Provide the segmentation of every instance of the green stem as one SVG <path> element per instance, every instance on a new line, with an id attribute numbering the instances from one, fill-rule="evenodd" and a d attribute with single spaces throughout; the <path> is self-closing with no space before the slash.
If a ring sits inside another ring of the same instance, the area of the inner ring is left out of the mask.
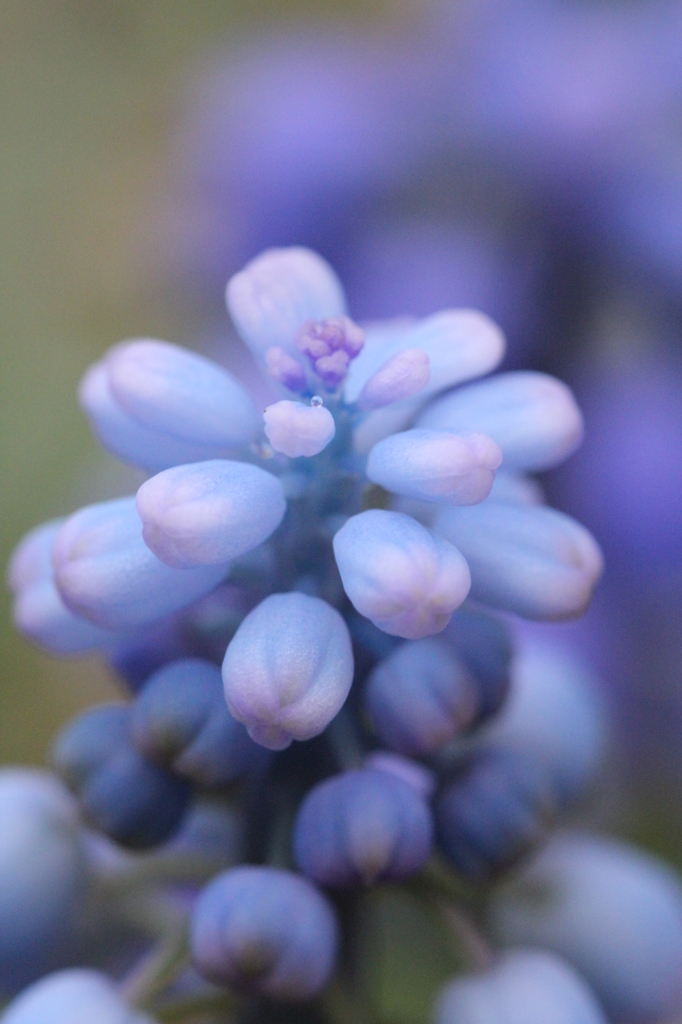
<path id="1" fill-rule="evenodd" d="M 183 921 L 181 925 L 177 925 L 166 933 L 157 944 L 132 970 L 121 985 L 122 994 L 129 1003 L 143 1009 L 150 1009 L 154 1001 L 175 978 L 179 972 L 189 961 L 187 924 Z"/>
<path id="2" fill-rule="evenodd" d="M 342 984 L 337 977 L 330 984 L 319 1000 L 319 1004 L 324 1014 L 332 1024 L 372 1024 L 370 1015 L 366 1007 L 361 1004 L 349 991 L 347 985 Z"/>
<path id="3" fill-rule="evenodd" d="M 97 875 L 97 881 L 104 890 L 111 890 L 115 893 L 153 884 L 184 883 L 202 883 L 211 879 L 222 866 L 210 858 L 169 853 L 165 853 L 147 857 L 133 864 L 111 869 L 100 870 Z"/>
<path id="4" fill-rule="evenodd" d="M 238 1004 L 234 997 L 226 993 L 212 993 L 199 994 L 181 999 L 158 1006 L 154 1012 L 154 1018 L 161 1024 L 180 1024 L 185 1020 L 194 1020 L 198 1015 L 219 1014 L 231 1014 L 237 1009 Z"/>

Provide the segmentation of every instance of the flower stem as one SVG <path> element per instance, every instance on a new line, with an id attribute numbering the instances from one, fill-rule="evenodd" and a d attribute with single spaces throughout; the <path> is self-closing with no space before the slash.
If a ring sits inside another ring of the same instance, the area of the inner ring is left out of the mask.
<path id="1" fill-rule="evenodd" d="M 130 1004 L 145 1009 L 150 1009 L 154 1001 L 187 963 L 189 958 L 187 923 L 183 921 L 180 925 L 171 928 L 131 971 L 121 984 L 122 995 Z"/>

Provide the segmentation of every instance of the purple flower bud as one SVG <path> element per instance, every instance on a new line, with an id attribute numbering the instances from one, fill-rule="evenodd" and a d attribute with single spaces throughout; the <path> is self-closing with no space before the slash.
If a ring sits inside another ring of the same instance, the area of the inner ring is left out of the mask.
<path id="1" fill-rule="evenodd" d="M 568 516 L 544 506 L 519 506 L 488 502 L 473 508 L 447 508 L 439 511 L 433 528 L 459 547 L 471 567 L 472 597 L 494 607 L 505 609 L 527 618 L 546 620 L 570 618 L 579 615 L 586 607 L 602 570 L 602 556 L 597 544 L 587 530 Z"/>
<path id="2" fill-rule="evenodd" d="M 121 997 L 113 980 L 98 971 L 81 968 L 75 968 L 47 975 L 19 995 L 6 1009 L 0 1019 L 3 1024 L 85 1024 L 154 1024 L 150 1017 L 126 1005 Z"/>
<path id="3" fill-rule="evenodd" d="M 316 785 L 307 795 L 297 815 L 293 837 L 294 855 L 300 870 L 319 884 L 335 886 L 368 885 L 380 880 L 402 880 L 418 872 L 428 859 L 433 841 L 433 827 L 430 810 L 422 797 L 405 781 L 384 771 L 364 769 L 336 776 Z"/>
<path id="4" fill-rule="evenodd" d="M 488 881 L 515 865 L 545 838 L 554 822 L 557 811 L 553 778 L 543 761 L 531 754 L 491 747 L 475 751 L 456 766 L 453 774 L 439 794 L 434 807 L 439 845 L 458 874 L 477 882 Z"/>
<path id="5" fill-rule="evenodd" d="M 357 450 L 364 453 L 377 441 L 409 424 L 417 411 L 433 395 L 454 385 L 489 372 L 498 364 L 504 353 L 505 341 L 501 331 L 488 316 L 472 310 L 446 310 L 413 324 L 400 321 L 376 326 L 367 332 L 367 342 L 360 356 L 351 365 L 344 391 L 347 402 L 357 401 L 366 383 L 392 356 L 414 347 L 424 352 L 429 359 L 430 375 L 428 384 L 416 395 L 370 413 L 356 430 L 354 442 Z"/>
<path id="6" fill-rule="evenodd" d="M 280 481 L 277 477 L 253 465 L 228 460 L 215 460 L 168 469 L 144 483 L 137 493 L 135 505 L 143 525 L 142 535 L 147 546 L 164 564 L 180 569 L 190 569 L 201 566 L 222 565 L 260 545 L 280 524 L 286 510 L 286 502 Z"/>
<path id="7" fill-rule="evenodd" d="M 448 984 L 439 995 L 434 1017 L 434 1024 L 500 1024 L 504 1021 L 535 1024 L 608 1024 L 594 994 L 585 982 L 569 964 L 559 957 L 544 950 L 514 949 L 505 953 L 491 969 L 477 974 L 461 975 Z"/>
<path id="8" fill-rule="evenodd" d="M 333 548 L 344 588 L 355 608 L 386 633 L 411 639 L 416 639 L 438 632 L 444 628 L 455 608 L 463 602 L 470 588 L 470 577 L 467 564 L 457 549 L 433 534 L 414 520 L 400 513 L 378 510 L 370 510 L 351 517 L 334 537 Z"/>
<path id="9" fill-rule="evenodd" d="M 293 458 L 304 456 L 311 457 L 320 453 L 331 441 L 335 435 L 335 421 L 329 410 L 320 404 L 306 405 L 288 400 L 283 400 L 266 408 L 264 415 L 265 425 L 265 433 L 275 451 Z"/>
<path id="10" fill-rule="evenodd" d="M 364 385 L 357 400 L 358 406 L 364 410 L 375 409 L 412 396 L 423 390 L 428 385 L 430 378 L 430 361 L 428 355 L 420 349 L 413 348 L 401 351 L 390 358 L 371 376 Z"/>
<path id="11" fill-rule="evenodd" d="M 373 670 L 367 682 L 363 697 L 364 706 L 381 741 L 391 749 L 407 755 L 426 756 L 436 751 L 470 727 L 478 715 L 479 696 L 475 680 L 440 638 L 428 638 L 399 646 Z"/>
<path id="12" fill-rule="evenodd" d="M 0 991 L 6 992 L 32 980 L 46 968 L 52 954 L 65 941 L 85 898 L 86 868 L 77 805 L 57 778 L 37 769 L 4 767 L 0 772 L 0 922 Z"/>
<path id="13" fill-rule="evenodd" d="M 297 392 L 304 391 L 306 384 L 306 379 L 304 370 L 300 363 L 279 346 L 272 346 L 264 352 L 264 361 L 268 374 L 274 379 L 292 391 Z"/>
<path id="14" fill-rule="evenodd" d="M 400 779 L 410 786 L 422 799 L 428 800 L 433 796 L 437 783 L 437 777 L 431 770 L 419 763 L 392 751 L 376 750 L 367 755 L 364 760 L 364 768 L 385 772 Z"/>
<path id="15" fill-rule="evenodd" d="M 497 375 L 488 380 L 468 386 L 442 398 L 427 409 L 418 420 L 419 426 L 458 433 L 481 432 L 493 438 L 501 448 L 505 468 L 544 470 L 563 462 L 580 444 L 583 434 L 582 415 L 569 388 L 559 380 L 545 374 L 525 371 Z"/>
<path id="16" fill-rule="evenodd" d="M 343 705 L 350 689 L 354 668 L 350 638 L 345 622 L 339 613 L 324 601 L 299 593 L 270 595 L 244 619 L 227 649 L 222 669 L 226 700 L 231 714 L 245 725 L 251 737 L 257 742 L 271 749 L 285 749 L 294 739 L 306 740 L 321 733 Z"/>
<path id="17" fill-rule="evenodd" d="M 331 267 L 317 254 L 305 247 L 268 249 L 249 263 L 228 282 L 226 295 L 229 312 L 241 337 L 255 354 L 260 355 L 273 346 L 279 347 L 292 354 L 296 353 L 296 339 L 301 328 L 308 321 L 318 321 L 345 315 L 345 302 L 342 287 Z"/>
<path id="18" fill-rule="evenodd" d="M 267 867 L 245 866 L 231 869 L 216 877 L 201 893 L 194 910 L 191 931 L 191 949 L 197 969 L 210 980 L 241 992 L 257 994 L 283 1000 L 305 1000 L 316 996 L 329 981 L 335 963 L 338 941 L 338 929 L 332 908 L 323 895 L 307 880 L 290 872 Z"/>
<path id="19" fill-rule="evenodd" d="M 431 430 L 410 430 L 384 438 L 372 448 L 367 462 L 366 473 L 369 479 L 391 491 L 409 497 L 431 501 L 444 501 L 466 505 L 479 503 L 489 496 L 495 473 L 502 460 L 502 454 L 496 443 L 484 434 L 473 434 L 464 437 Z"/>
<path id="20" fill-rule="evenodd" d="M 300 352 L 308 356 L 314 371 L 327 387 L 333 391 L 344 379 L 351 361 L 357 357 L 364 345 L 364 331 L 348 317 L 337 317 L 304 324 L 297 337 L 297 346 Z"/>
<path id="21" fill-rule="evenodd" d="M 541 945 L 566 958 L 586 977 L 605 1007 L 610 1019 L 643 1024 L 677 1012 L 682 1002 L 682 887 L 675 871 L 651 854 L 614 839 L 575 833 L 557 834 L 513 880 L 495 893 L 491 906 L 493 930 L 504 942 Z"/>
<path id="22" fill-rule="evenodd" d="M 196 569 L 180 570 L 169 567 L 157 559 L 145 544 L 142 535 L 142 523 L 136 511 L 134 498 L 123 498 L 86 507 L 68 518 L 57 534 L 53 549 L 56 582 L 60 595 L 69 609 L 102 626 L 113 629 L 141 626 L 161 618 L 171 612 L 187 606 L 216 587 L 226 573 L 226 566 L 203 566 Z"/>
<path id="23" fill-rule="evenodd" d="M 166 342 L 147 339 L 122 343 L 111 349 L 106 359 L 109 386 L 113 397 L 125 412 L 143 425 L 187 442 L 226 449 L 248 443 L 256 436 L 259 426 L 257 411 L 251 398 L 237 381 L 218 365 L 198 354 Z"/>
<path id="24" fill-rule="evenodd" d="M 70 611 L 64 604 L 55 586 L 51 554 L 54 540 L 64 520 L 53 520 L 30 531 L 22 540 L 13 553 L 8 570 L 8 583 L 14 594 L 13 615 L 14 624 L 24 635 L 56 654 L 73 654 L 113 645 L 121 640 L 121 635 L 95 625 Z"/>
<path id="25" fill-rule="evenodd" d="M 596 682 L 587 668 L 564 647 L 522 636 L 518 642 L 512 669 L 511 689 L 505 705 L 483 733 L 482 741 L 518 750 L 532 750 L 545 761 L 553 772 L 561 800 L 569 801 L 578 796 L 592 780 L 604 751 L 606 736 L 606 724 Z"/>
<path id="26" fill-rule="evenodd" d="M 224 453 L 222 446 L 217 450 L 181 439 L 144 425 L 126 412 L 114 399 L 109 388 L 107 362 L 99 362 L 90 367 L 81 381 L 78 392 L 79 402 L 98 438 L 105 448 L 118 458 L 133 465 L 139 466 L 150 472 L 156 472 L 174 465 L 204 460 Z"/>

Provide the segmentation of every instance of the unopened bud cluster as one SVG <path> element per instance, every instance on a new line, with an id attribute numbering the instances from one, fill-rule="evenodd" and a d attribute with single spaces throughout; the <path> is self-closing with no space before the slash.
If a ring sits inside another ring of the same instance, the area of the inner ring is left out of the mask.
<path id="1" fill-rule="evenodd" d="M 9 824 L 0 839 L 0 977 L 8 996 L 32 981 L 0 1017 L 4 1024 L 136 1024 L 156 1020 L 224 1019 L 267 1020 L 273 1001 L 313 1001 L 322 1021 L 371 1020 L 364 1005 L 354 927 L 370 891 L 398 886 L 447 922 L 461 912 L 456 887 L 483 894 L 546 838 L 558 814 L 586 791 L 604 745 L 601 709 L 572 658 L 529 642 L 513 658 L 509 631 L 481 605 L 539 621 L 580 615 L 602 570 L 599 547 L 581 524 L 544 505 L 530 476 L 562 462 L 582 440 L 581 414 L 566 386 L 542 373 L 510 372 L 484 379 L 504 357 L 504 337 L 485 315 L 464 309 L 360 328 L 348 316 L 342 286 L 317 254 L 294 247 L 262 253 L 228 283 L 227 302 L 234 325 L 279 394 L 263 413 L 233 375 L 202 356 L 160 340 L 132 340 L 115 347 L 84 375 L 79 398 L 97 436 L 112 453 L 150 474 L 136 494 L 97 504 L 33 530 L 17 547 L 8 573 L 18 628 L 57 655 L 99 650 L 129 686 L 129 700 L 90 709 L 65 728 L 51 758 L 60 778 L 18 770 L 0 775 L 0 797 Z M 590 967 L 579 936 L 592 925 L 533 908 L 520 890 L 493 889 L 490 934 L 515 947 L 482 963 L 473 946 L 433 1005 L 437 1024 L 506 1024 L 512 1004 L 519 1023 L 602 1024 L 616 1004 L 639 1020 L 672 1004 L 682 961 L 682 897 L 676 883 L 632 852 L 568 834 L 546 849 L 551 877 L 575 886 L 571 907 L 585 901 L 606 858 L 622 858 L 623 872 L 668 907 L 665 939 L 672 953 L 650 986 L 642 969 L 620 985 L 618 939 L 605 922 L 601 933 L 611 952 Z M 141 930 L 162 949 L 135 966 Z M 604 913 L 618 917 L 620 896 L 603 880 Z M 660 939 L 648 935 L 646 957 L 655 962 Z"/>

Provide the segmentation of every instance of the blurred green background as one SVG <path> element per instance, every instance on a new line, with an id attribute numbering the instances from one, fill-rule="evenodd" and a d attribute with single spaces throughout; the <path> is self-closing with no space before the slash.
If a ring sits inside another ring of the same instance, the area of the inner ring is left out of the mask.
<path id="1" fill-rule="evenodd" d="M 5 566 L 12 547 L 29 527 L 91 501 L 131 491 L 131 477 L 95 445 L 76 403 L 75 388 L 85 368 L 112 343 L 128 336 L 150 335 L 190 344 L 200 314 L 179 295 L 164 257 L 164 241 L 157 231 L 163 209 L 172 200 L 167 155 L 178 97 L 201 56 L 253 26 L 298 17 L 371 19 L 414 15 L 408 3 L 351 0 L 194 2 L 175 0 L 0 0 L 0 212 L 1 432 L 0 559 Z M 0 761 L 41 762 L 55 729 L 81 706 L 116 694 L 115 684 L 95 658 L 55 659 L 41 654 L 16 635 L 11 625 L 8 594 L 3 590 L 0 617 L 1 668 Z"/>

